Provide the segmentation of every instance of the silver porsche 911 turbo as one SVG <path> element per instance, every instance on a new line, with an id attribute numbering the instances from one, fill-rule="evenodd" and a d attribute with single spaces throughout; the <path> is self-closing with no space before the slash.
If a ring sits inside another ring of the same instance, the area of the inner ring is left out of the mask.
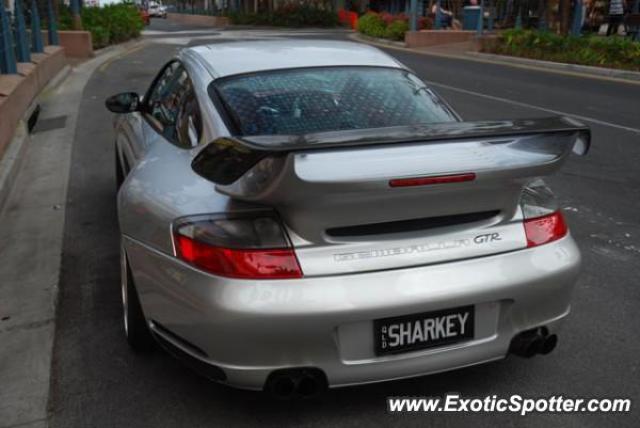
<path id="1" fill-rule="evenodd" d="M 590 146 L 590 129 L 569 118 L 465 122 L 407 67 L 375 48 L 346 41 L 280 41 L 226 43 L 187 48 L 162 68 L 144 96 L 126 92 L 107 99 L 107 108 L 116 113 L 115 126 L 124 321 L 126 337 L 134 350 L 147 350 L 156 342 L 209 378 L 240 388 L 268 391 L 280 397 L 309 396 L 323 389 L 423 375 L 501 359 L 510 353 L 528 357 L 554 350 L 559 324 L 569 314 L 571 293 L 580 267 L 580 254 L 553 195 L 541 178 L 559 169 L 570 153 L 585 154 Z"/>

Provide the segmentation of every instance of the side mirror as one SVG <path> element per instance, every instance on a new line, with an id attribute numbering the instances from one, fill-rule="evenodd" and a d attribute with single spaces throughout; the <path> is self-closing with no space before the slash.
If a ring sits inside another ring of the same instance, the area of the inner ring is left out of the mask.
<path id="1" fill-rule="evenodd" d="M 139 110 L 141 105 L 141 101 L 139 95 L 134 92 L 127 92 L 110 96 L 105 102 L 106 108 L 112 112 L 117 113 L 129 113 L 134 112 Z"/>

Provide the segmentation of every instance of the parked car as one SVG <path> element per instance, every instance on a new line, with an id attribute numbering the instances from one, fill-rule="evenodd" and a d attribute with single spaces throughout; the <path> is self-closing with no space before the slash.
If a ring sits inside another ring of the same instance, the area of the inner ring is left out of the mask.
<path id="1" fill-rule="evenodd" d="M 154 340 L 207 377 L 240 388 L 268 391 L 280 397 L 309 396 L 328 387 L 353 385 L 423 375 L 501 359 L 510 353 L 527 357 L 553 351 L 560 325 L 570 310 L 571 293 L 580 268 L 580 254 L 553 194 L 541 178 L 558 170 L 570 153 L 585 154 L 591 141 L 588 127 L 567 118 L 466 122 L 440 97 L 400 62 L 371 46 L 337 41 L 281 41 L 223 43 L 187 48 L 162 68 L 144 96 L 124 92 L 105 101 L 115 116 L 115 151 L 121 248 L 123 320 L 126 337 L 135 351 L 151 349 Z"/>
<path id="2" fill-rule="evenodd" d="M 166 7 L 157 2 L 153 1 L 149 2 L 149 8 L 148 8 L 150 16 L 153 17 L 167 18 L 167 11 Z"/>

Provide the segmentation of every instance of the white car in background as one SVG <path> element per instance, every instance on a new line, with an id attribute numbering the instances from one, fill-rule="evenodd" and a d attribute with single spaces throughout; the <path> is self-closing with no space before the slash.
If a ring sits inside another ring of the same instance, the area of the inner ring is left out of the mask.
<path id="1" fill-rule="evenodd" d="M 167 11 L 166 6 L 163 5 L 157 2 L 150 2 L 149 4 L 148 11 L 150 16 L 153 17 L 167 18 Z"/>

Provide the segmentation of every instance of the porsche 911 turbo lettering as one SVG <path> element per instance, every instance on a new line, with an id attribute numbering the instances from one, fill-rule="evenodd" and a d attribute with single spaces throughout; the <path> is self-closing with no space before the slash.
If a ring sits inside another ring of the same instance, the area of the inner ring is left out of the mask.
<path id="1" fill-rule="evenodd" d="M 430 374 L 500 359 L 510 353 L 526 357 L 552 352 L 562 320 L 570 313 L 571 294 L 582 260 L 556 199 L 542 178 L 556 172 L 571 154 L 585 155 L 590 145 L 590 129 L 572 119 L 563 117 L 465 122 L 450 106 L 400 62 L 372 47 L 348 42 L 283 40 L 222 43 L 184 49 L 161 69 L 144 96 L 126 92 L 107 99 L 106 106 L 117 115 L 114 121 L 119 224 L 121 235 L 121 288 L 125 336 L 134 350 L 145 351 L 158 344 L 210 379 L 241 388 L 267 391 L 281 397 L 306 396 L 324 389 Z"/>

